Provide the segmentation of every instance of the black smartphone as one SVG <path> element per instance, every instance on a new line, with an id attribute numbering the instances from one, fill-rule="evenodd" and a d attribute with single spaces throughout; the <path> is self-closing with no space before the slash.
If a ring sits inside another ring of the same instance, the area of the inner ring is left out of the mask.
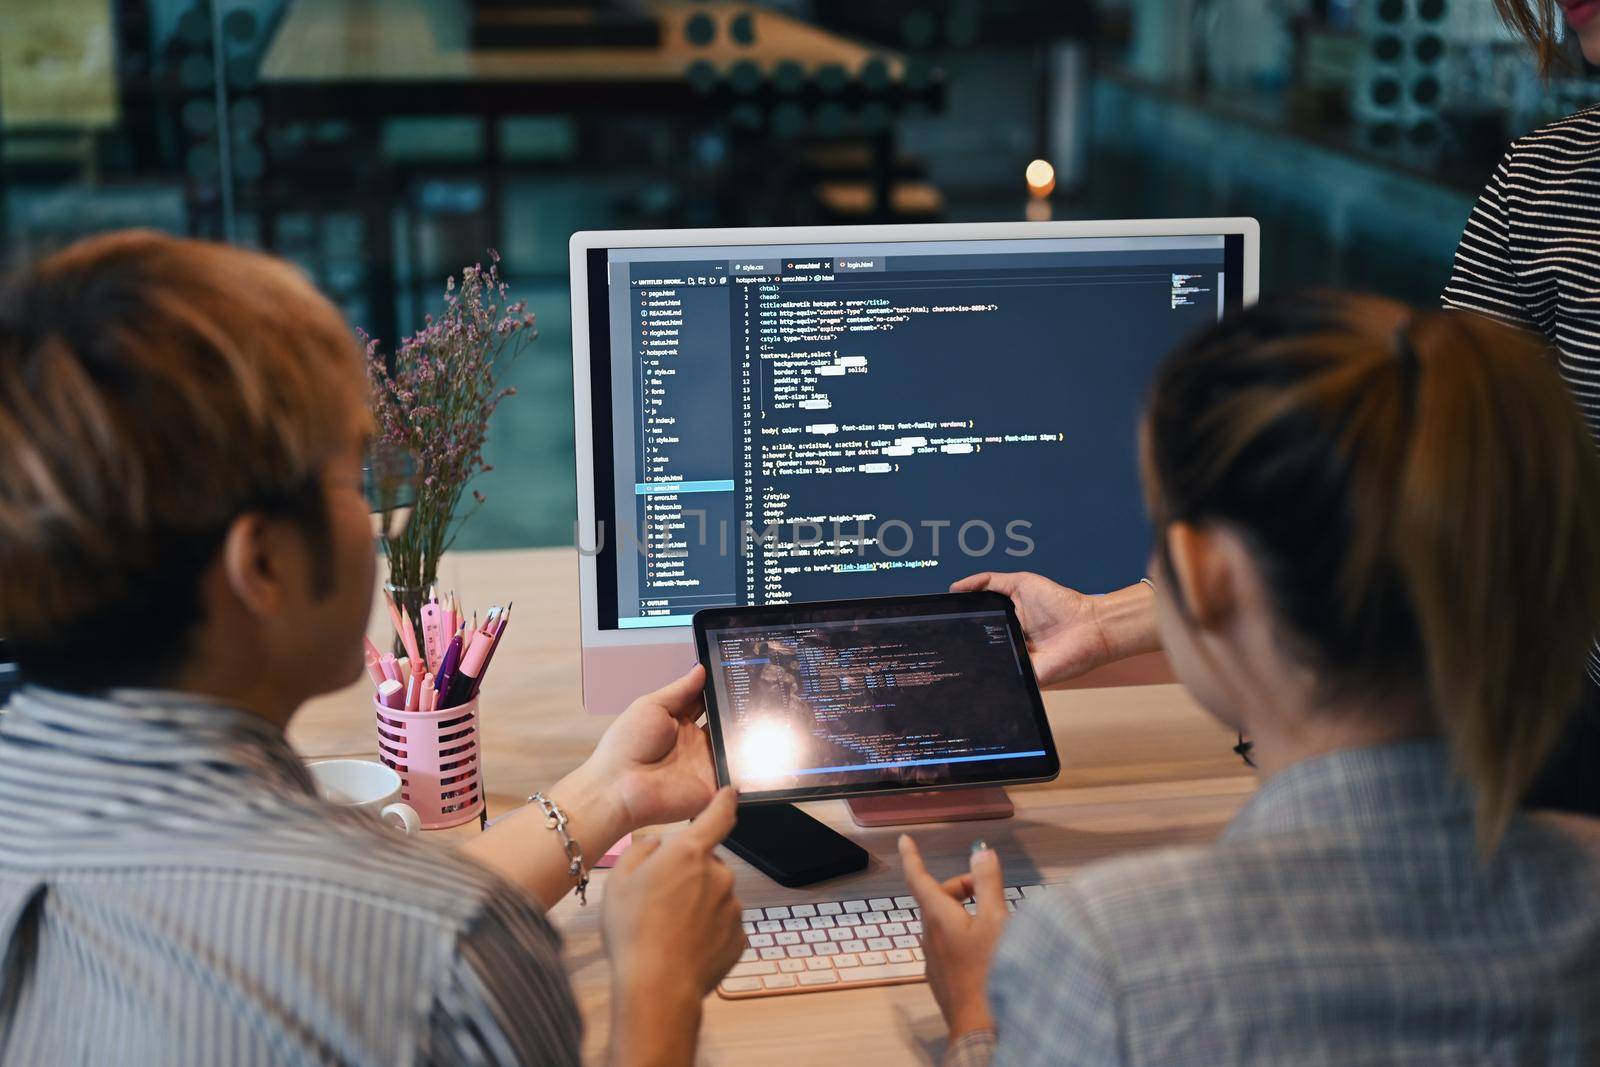
<path id="1" fill-rule="evenodd" d="M 782 885 L 795 888 L 866 869 L 869 854 L 862 847 L 790 804 L 758 804 L 740 806 L 734 829 L 723 842 L 733 853 Z"/>

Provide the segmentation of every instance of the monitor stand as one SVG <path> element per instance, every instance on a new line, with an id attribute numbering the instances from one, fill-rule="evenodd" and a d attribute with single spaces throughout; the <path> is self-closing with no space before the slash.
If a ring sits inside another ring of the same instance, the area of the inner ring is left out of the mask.
<path id="1" fill-rule="evenodd" d="M 856 826 L 867 827 L 935 822 L 981 820 L 1008 818 L 1014 815 L 1014 806 L 1002 786 L 989 786 L 917 792 L 896 793 L 848 798 L 846 802 Z"/>

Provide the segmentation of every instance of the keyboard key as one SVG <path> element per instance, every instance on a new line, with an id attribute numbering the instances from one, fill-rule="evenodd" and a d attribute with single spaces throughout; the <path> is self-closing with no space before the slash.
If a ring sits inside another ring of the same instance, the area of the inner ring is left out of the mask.
<path id="1" fill-rule="evenodd" d="M 754 948 L 747 948 L 742 952 L 739 963 L 748 963 L 759 959 L 759 955 Z"/>
<path id="2" fill-rule="evenodd" d="M 855 929 L 855 936 L 865 939 L 881 936 L 881 931 L 877 925 L 863 924 Z"/>
<path id="3" fill-rule="evenodd" d="M 844 953 L 860 953 L 866 951 L 866 947 L 864 942 L 860 940 L 849 940 L 840 943 L 840 950 Z"/>
<path id="4" fill-rule="evenodd" d="M 887 917 L 886 910 L 874 910 L 862 914 L 861 919 L 863 924 L 880 924 L 887 921 Z"/>
<path id="5" fill-rule="evenodd" d="M 902 949 L 895 949 L 887 952 L 887 958 L 890 963 L 905 963 L 914 962 L 914 958 L 909 950 Z"/>
<path id="6" fill-rule="evenodd" d="M 1004 898 L 1008 900 L 1018 900 L 1022 899 L 1023 895 L 1020 887 L 1008 886 L 1004 890 Z"/>
<path id="7" fill-rule="evenodd" d="M 771 947 L 774 943 L 772 934 L 766 934 L 759 933 L 749 935 L 748 940 L 749 947 L 758 948 Z"/>
<path id="8" fill-rule="evenodd" d="M 897 922 L 888 922 L 881 925 L 880 930 L 882 935 L 892 937 L 902 935 L 907 933 L 907 928 L 903 923 Z"/>
<path id="9" fill-rule="evenodd" d="M 906 924 L 908 934 L 919 935 L 923 932 L 923 926 L 921 922 L 917 920 L 913 920 Z"/>
<path id="10" fill-rule="evenodd" d="M 909 909 L 916 906 L 916 902 L 914 897 L 907 895 L 894 897 L 894 903 L 896 907 L 900 909 Z"/>
<path id="11" fill-rule="evenodd" d="M 832 965 L 830 961 L 825 958 L 814 957 L 806 960 L 808 970 L 815 971 L 832 971 Z"/>
<path id="12" fill-rule="evenodd" d="M 789 958 L 796 958 L 809 957 L 814 954 L 811 946 L 806 944 L 799 944 L 787 946 L 786 951 Z"/>
<path id="13" fill-rule="evenodd" d="M 1026 885 L 1020 887 L 1023 894 L 1024 898 L 1040 894 L 1044 891 L 1045 886 L 1038 884 Z"/>
<path id="14" fill-rule="evenodd" d="M 833 965 L 837 968 L 853 968 L 860 966 L 860 959 L 856 954 L 848 953 L 842 953 L 832 958 Z"/>
<path id="15" fill-rule="evenodd" d="M 815 952 L 817 956 L 831 956 L 837 954 L 840 950 L 837 944 L 832 942 L 823 942 L 813 946 Z"/>
<path id="16" fill-rule="evenodd" d="M 755 977 L 747 978 L 725 978 L 721 984 L 723 990 L 730 993 L 753 992 L 763 988 L 762 979 Z"/>
<path id="17" fill-rule="evenodd" d="M 802 942 L 813 944 L 828 941 L 828 936 L 827 931 L 821 930 L 807 930 L 801 933 Z"/>
<path id="18" fill-rule="evenodd" d="M 767 989 L 794 988 L 798 984 L 793 974 L 778 974 L 761 977 L 762 985 Z"/>
<path id="19" fill-rule="evenodd" d="M 866 900 L 848 900 L 843 902 L 844 913 L 862 913 L 870 910 Z"/>
<path id="20" fill-rule="evenodd" d="M 911 950 L 914 958 L 919 961 L 925 960 L 924 950 L 919 947 Z"/>
<path id="21" fill-rule="evenodd" d="M 781 932 L 773 935 L 776 944 L 781 945 L 794 945 L 800 943 L 800 935 L 795 932 Z"/>
<path id="22" fill-rule="evenodd" d="M 1008 913 L 1014 913 L 1017 909 L 1017 902 L 1012 900 L 1006 900 L 1006 906 Z"/>
<path id="23" fill-rule="evenodd" d="M 904 922 L 909 921 L 914 917 L 908 909 L 896 909 L 889 912 L 887 917 L 892 922 Z"/>
<path id="24" fill-rule="evenodd" d="M 791 912 L 792 916 L 798 918 L 814 916 L 818 914 L 817 909 L 814 905 L 808 904 L 792 905 Z"/>
<path id="25" fill-rule="evenodd" d="M 765 933 L 773 933 L 781 931 L 783 927 L 780 921 L 768 921 L 757 922 L 756 926 L 758 932 Z"/>
<path id="26" fill-rule="evenodd" d="M 882 980 L 897 978 L 920 977 L 925 973 L 925 963 L 918 961 L 909 963 L 889 964 L 864 966 L 850 975 L 851 982 Z M 762 981 L 769 981 L 776 976 L 770 976 Z"/>
<path id="27" fill-rule="evenodd" d="M 786 953 L 783 947 L 770 947 L 759 949 L 760 955 L 763 960 L 780 960 L 786 958 Z"/>
<path id="28" fill-rule="evenodd" d="M 888 961 L 886 957 L 882 952 L 864 952 L 860 954 L 860 961 L 863 966 L 872 966 L 884 964 Z"/>
<path id="29" fill-rule="evenodd" d="M 809 925 L 806 919 L 800 918 L 792 918 L 783 920 L 783 928 L 788 931 L 801 931 L 809 929 Z"/>
<path id="30" fill-rule="evenodd" d="M 808 920 L 812 929 L 827 929 L 836 927 L 835 919 L 829 915 L 820 915 L 811 918 Z"/>
<path id="31" fill-rule="evenodd" d="M 977 906 L 975 902 L 967 902 L 964 906 L 966 911 L 970 914 L 976 914 Z"/>
<path id="32" fill-rule="evenodd" d="M 871 898 L 868 902 L 873 911 L 884 911 L 893 910 L 895 906 L 894 900 L 887 898 Z"/>
<path id="33" fill-rule="evenodd" d="M 898 936 L 893 939 L 894 944 L 897 949 L 910 949 L 920 947 L 920 940 L 914 936 L 906 935 L 904 936 Z"/>
<path id="34" fill-rule="evenodd" d="M 747 936 L 756 933 L 756 928 L 754 922 L 742 922 L 742 927 L 743 931 Z"/>
<path id="35" fill-rule="evenodd" d="M 736 978 L 778 973 L 779 969 L 777 962 L 760 962 L 744 963 L 736 966 L 729 972 L 728 977 Z"/>
<path id="36" fill-rule="evenodd" d="M 840 927 L 827 931 L 830 940 L 837 942 L 855 939 L 855 935 L 851 928 Z"/>
<path id="37" fill-rule="evenodd" d="M 779 920 L 786 919 L 791 917 L 790 909 L 786 906 L 775 906 L 765 908 L 766 918 L 770 920 Z"/>
<path id="38" fill-rule="evenodd" d="M 839 915 L 836 919 L 836 925 L 843 926 L 857 926 L 861 924 L 861 919 L 859 914 L 846 913 Z"/>
<path id="39" fill-rule="evenodd" d="M 826 902 L 818 905 L 818 914 L 825 916 L 832 916 L 841 914 L 843 910 L 843 905 L 839 902 Z"/>
<path id="40" fill-rule="evenodd" d="M 867 940 L 866 944 L 869 950 L 874 951 L 886 951 L 893 948 L 893 942 L 888 938 L 873 938 Z"/>
<path id="41" fill-rule="evenodd" d="M 803 973 L 798 976 L 800 984 L 804 986 L 818 986 L 838 983 L 838 976 L 830 969 L 824 972 L 809 972 Z"/>
<path id="42" fill-rule="evenodd" d="M 741 920 L 745 922 L 759 922 L 764 919 L 764 915 L 761 909 L 757 908 L 755 909 L 744 909 L 741 914 Z"/>
<path id="43" fill-rule="evenodd" d="M 804 971 L 806 965 L 804 960 L 800 959 L 785 959 L 778 964 L 780 971 L 784 973 L 792 973 Z"/>

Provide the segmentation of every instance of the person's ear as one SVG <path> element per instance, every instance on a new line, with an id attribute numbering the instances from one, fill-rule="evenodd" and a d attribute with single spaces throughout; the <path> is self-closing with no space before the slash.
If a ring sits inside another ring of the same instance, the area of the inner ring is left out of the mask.
<path id="1" fill-rule="evenodd" d="M 1212 629 L 1219 627 L 1232 615 L 1236 602 L 1238 586 L 1235 571 L 1239 563 L 1237 539 L 1229 537 L 1215 527 L 1199 527 L 1186 522 L 1174 522 L 1167 527 L 1167 551 L 1177 582 L 1179 593 L 1191 619 L 1201 628 Z"/>
<path id="2" fill-rule="evenodd" d="M 247 513 L 236 518 L 227 530 L 219 558 L 223 580 L 244 611 L 258 618 L 267 618 L 285 611 L 292 568 L 293 539 L 288 534 L 285 523 L 271 520 L 259 514 Z"/>

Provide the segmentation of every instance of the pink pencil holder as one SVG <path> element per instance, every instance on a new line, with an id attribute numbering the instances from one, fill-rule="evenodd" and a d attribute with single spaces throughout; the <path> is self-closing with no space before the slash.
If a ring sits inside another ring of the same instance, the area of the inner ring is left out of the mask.
<path id="1" fill-rule="evenodd" d="M 477 817 L 485 805 L 481 781 L 481 752 L 477 697 L 463 705 L 433 712 L 405 712 L 388 708 L 374 700 L 381 761 L 399 773 L 402 781 L 402 797 L 418 813 L 423 829 L 440 829 L 460 824 Z"/>

